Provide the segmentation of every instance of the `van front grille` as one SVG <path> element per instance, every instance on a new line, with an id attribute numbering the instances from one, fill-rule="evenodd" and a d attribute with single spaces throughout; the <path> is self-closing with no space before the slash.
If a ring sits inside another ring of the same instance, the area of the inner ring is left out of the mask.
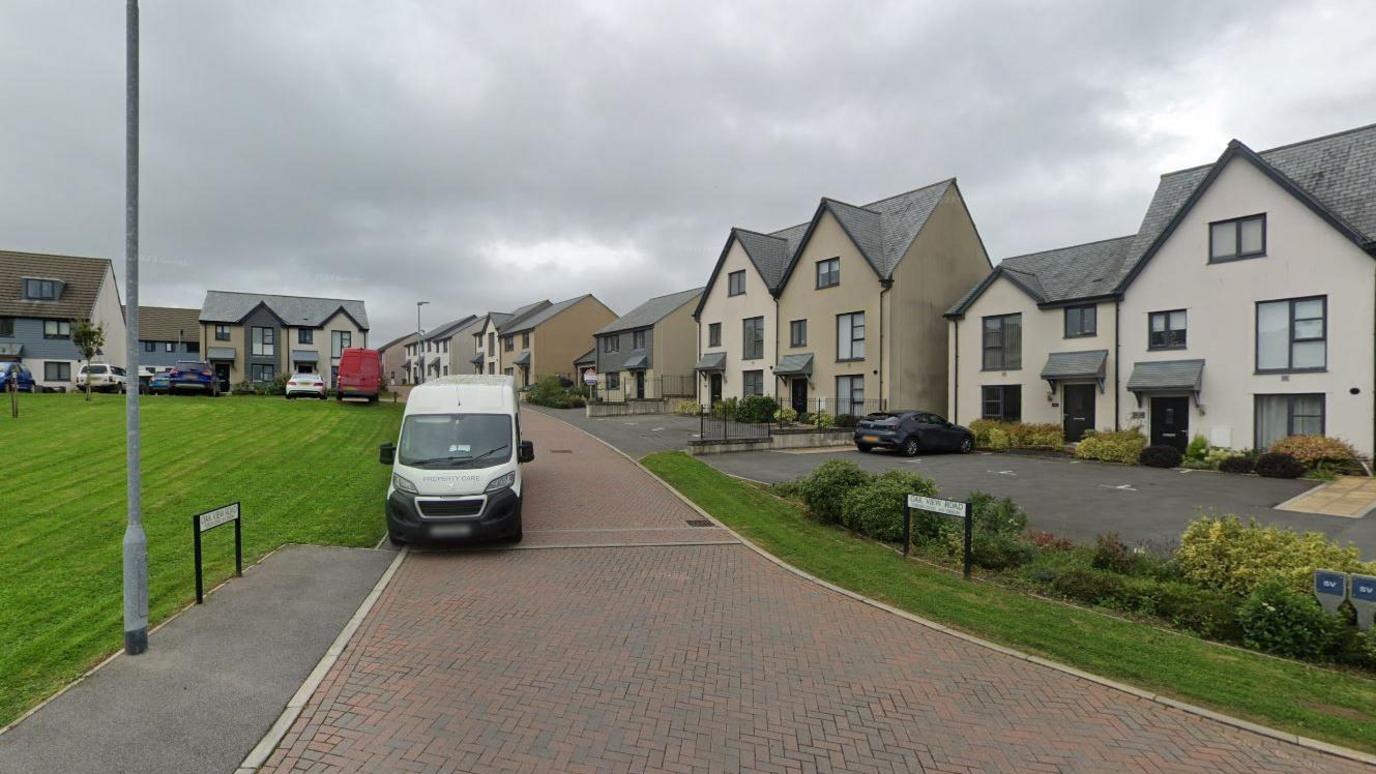
<path id="1" fill-rule="evenodd" d="M 422 516 L 431 517 L 450 517 L 473 516 L 480 514 L 482 509 L 483 499 L 456 499 L 454 500 L 417 500 L 417 506 Z"/>

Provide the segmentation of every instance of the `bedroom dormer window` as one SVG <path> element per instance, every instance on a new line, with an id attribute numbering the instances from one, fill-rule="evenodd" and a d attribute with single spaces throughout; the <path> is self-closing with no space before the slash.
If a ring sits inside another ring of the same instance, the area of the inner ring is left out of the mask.
<path id="1" fill-rule="evenodd" d="M 58 299 L 61 284 L 58 280 L 25 278 L 23 282 L 24 296 L 25 300 L 54 301 Z"/>

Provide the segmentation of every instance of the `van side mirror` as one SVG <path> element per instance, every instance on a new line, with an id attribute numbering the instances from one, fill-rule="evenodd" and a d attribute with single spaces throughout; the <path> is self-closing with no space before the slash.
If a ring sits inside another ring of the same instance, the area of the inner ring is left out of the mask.
<path id="1" fill-rule="evenodd" d="M 518 448 L 518 463 L 525 463 L 533 461 L 535 457 L 533 442 L 529 441 L 521 441 Z"/>
<path id="2" fill-rule="evenodd" d="M 394 464 L 396 448 L 394 443 L 385 443 L 380 445 L 379 450 L 379 463 L 389 465 Z"/>

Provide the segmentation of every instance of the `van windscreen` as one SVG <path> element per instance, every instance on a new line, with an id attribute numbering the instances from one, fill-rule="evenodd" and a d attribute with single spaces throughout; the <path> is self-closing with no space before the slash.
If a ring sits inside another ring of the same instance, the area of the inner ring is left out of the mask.
<path id="1" fill-rule="evenodd" d="M 443 469 L 454 469 L 474 467 L 488 467 L 506 463 L 512 456 L 512 425 L 510 416 L 498 414 L 447 414 L 443 415 L 414 415 L 405 419 L 398 449 L 398 462 L 404 466 Z"/>

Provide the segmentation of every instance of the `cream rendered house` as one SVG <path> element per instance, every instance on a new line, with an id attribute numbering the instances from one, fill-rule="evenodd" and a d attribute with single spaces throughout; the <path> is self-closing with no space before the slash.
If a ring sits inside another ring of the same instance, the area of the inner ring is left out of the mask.
<path id="1" fill-rule="evenodd" d="M 1139 427 L 1154 442 L 1184 447 L 1196 434 L 1223 448 L 1262 448 L 1290 434 L 1323 434 L 1345 438 L 1368 456 L 1376 446 L 1376 262 L 1376 125 L 1258 152 L 1234 140 L 1213 164 L 1165 174 L 1135 236 L 1111 242 L 1122 247 L 1121 259 L 1105 261 L 1102 268 L 1113 289 L 1098 306 L 1101 330 L 1110 314 L 1118 323 L 1093 346 L 1109 350 L 1104 369 L 1105 391 L 1095 397 L 1113 404 L 1108 416 L 1096 405 L 1096 427 Z M 969 420 L 996 407 L 972 402 L 971 386 L 989 384 L 998 377 L 980 369 L 982 354 L 1001 342 L 991 330 L 986 343 L 974 343 L 968 331 L 995 314 L 1043 312 L 1030 293 L 995 295 L 1015 275 L 1007 270 L 952 309 L 952 335 L 960 344 L 960 356 L 953 364 L 953 392 L 961 396 L 959 419 Z M 1020 330 L 1023 370 L 1043 368 L 1039 353 L 1055 350 L 1057 342 L 1046 342 L 1047 325 L 1027 324 Z M 1071 247 L 1059 266 L 1054 260 L 1032 274 L 1044 289 L 1047 273 L 1097 275 L 1094 262 L 1079 261 Z M 1052 400 L 1023 393 L 1022 420 L 1053 419 Z"/>
<path id="2" fill-rule="evenodd" d="M 749 394 L 769 394 L 799 411 L 825 410 L 850 416 L 891 407 L 946 412 L 947 339 L 940 313 L 990 270 L 988 258 L 954 178 L 858 207 L 824 197 L 810 221 L 769 235 L 734 229 L 698 309 L 701 391 L 707 402 Z"/>

